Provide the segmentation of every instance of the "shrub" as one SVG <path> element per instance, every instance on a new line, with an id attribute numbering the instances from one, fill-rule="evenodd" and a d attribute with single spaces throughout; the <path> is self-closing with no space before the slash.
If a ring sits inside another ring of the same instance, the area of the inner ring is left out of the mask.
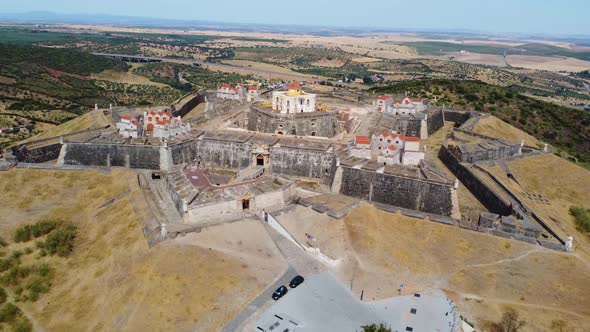
<path id="1" fill-rule="evenodd" d="M 17 317 L 21 315 L 21 311 L 18 307 L 11 303 L 6 303 L 0 310 L 0 322 L 11 322 L 15 321 Z"/>
<path id="2" fill-rule="evenodd" d="M 32 225 L 26 225 L 17 229 L 15 232 L 14 239 L 15 242 L 29 242 L 32 238 L 36 238 L 47 234 L 58 227 L 62 222 L 58 220 L 43 220 L 45 221 L 40 221 Z"/>
<path id="3" fill-rule="evenodd" d="M 575 218 L 576 225 L 579 231 L 586 232 L 590 232 L 590 210 L 585 208 L 576 206 L 572 206 L 569 210 L 570 214 Z"/>
<path id="4" fill-rule="evenodd" d="M 0 288 L 0 304 L 3 304 L 5 301 L 6 303 L 7 295 L 6 291 L 2 288 Z"/>
<path id="5" fill-rule="evenodd" d="M 51 255 L 57 254 L 58 256 L 65 257 L 69 255 L 72 252 L 76 235 L 76 227 L 71 224 L 67 224 L 60 227 L 50 232 L 46 240 L 44 245 L 44 249 Z"/>
<path id="6" fill-rule="evenodd" d="M 7 242 L 1 237 L 0 238 L 0 247 L 4 247 L 7 246 Z"/>
<path id="7" fill-rule="evenodd" d="M 13 332 L 29 332 L 33 330 L 33 327 L 30 321 L 25 317 L 22 317 L 18 319 L 11 325 Z"/>

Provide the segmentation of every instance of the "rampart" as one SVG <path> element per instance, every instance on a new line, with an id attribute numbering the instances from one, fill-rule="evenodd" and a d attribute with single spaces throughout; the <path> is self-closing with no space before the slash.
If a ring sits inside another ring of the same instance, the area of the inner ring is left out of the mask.
<path id="1" fill-rule="evenodd" d="M 431 135 L 437 131 L 444 126 L 444 124 L 443 111 L 439 109 L 432 112 L 428 114 L 427 121 L 427 127 L 428 135 Z"/>
<path id="2" fill-rule="evenodd" d="M 117 166 L 138 169 L 160 169 L 160 146 L 109 144 L 103 143 L 67 143 L 64 145 L 63 158 L 64 165 L 78 165 L 108 167 Z"/>
<path id="3" fill-rule="evenodd" d="M 275 145 L 270 148 L 270 167 L 271 173 L 283 174 L 284 175 L 310 178 L 317 179 L 324 184 L 330 184 L 332 179 L 336 162 L 336 156 L 332 153 L 326 153 L 326 151 L 309 149 L 298 147 L 293 147 L 282 145 Z"/>
<path id="4" fill-rule="evenodd" d="M 265 108 L 258 105 L 253 105 L 250 110 L 248 117 L 248 130 L 261 132 L 305 136 L 309 136 L 332 137 L 338 134 L 339 130 L 338 113 L 332 111 L 304 113 L 283 114 L 275 113 L 269 108 Z"/>
<path id="5" fill-rule="evenodd" d="M 444 143 L 439 151 L 439 157 L 441 160 L 478 200 L 491 212 L 501 215 L 510 215 L 512 212 L 512 208 L 510 203 L 502 198 L 487 185 L 465 165 L 462 164 L 449 150 Z"/>
<path id="6" fill-rule="evenodd" d="M 448 183 L 416 178 L 402 175 L 387 173 L 380 173 L 373 170 L 343 166 L 342 183 L 340 193 L 346 195 L 369 201 L 398 206 L 403 208 L 441 215 L 450 216 L 453 208 L 452 197 L 452 184 Z"/>

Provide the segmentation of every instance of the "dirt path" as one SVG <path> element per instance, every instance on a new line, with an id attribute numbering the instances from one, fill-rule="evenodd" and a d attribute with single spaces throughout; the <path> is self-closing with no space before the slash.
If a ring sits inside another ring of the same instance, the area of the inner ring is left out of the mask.
<path id="1" fill-rule="evenodd" d="M 489 263 L 474 264 L 466 265 L 465 268 L 480 267 L 491 266 L 496 265 L 517 261 L 526 257 L 534 253 L 541 252 L 544 250 L 539 248 L 535 248 L 530 250 L 523 254 L 513 258 L 503 259 L 499 260 L 495 262 Z"/>

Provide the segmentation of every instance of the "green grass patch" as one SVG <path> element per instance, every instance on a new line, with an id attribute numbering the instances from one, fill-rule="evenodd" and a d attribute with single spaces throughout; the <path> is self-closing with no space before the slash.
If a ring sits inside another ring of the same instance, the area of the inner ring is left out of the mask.
<path id="1" fill-rule="evenodd" d="M 582 232 L 590 233 L 590 209 L 588 209 L 581 207 L 576 206 L 572 206 L 569 210 L 570 214 L 574 217 L 576 224 L 578 230 Z"/>

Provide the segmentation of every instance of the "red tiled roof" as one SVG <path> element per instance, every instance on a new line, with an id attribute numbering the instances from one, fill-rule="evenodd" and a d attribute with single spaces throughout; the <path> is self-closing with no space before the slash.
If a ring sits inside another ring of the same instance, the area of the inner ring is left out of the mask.
<path id="1" fill-rule="evenodd" d="M 132 116 L 130 115 L 125 115 L 120 118 L 127 120 L 131 120 L 132 118 Z"/>
<path id="2" fill-rule="evenodd" d="M 171 121 L 169 120 L 159 120 L 155 122 L 159 125 L 163 125 L 170 124 Z"/>
<path id="3" fill-rule="evenodd" d="M 387 148 L 392 151 L 396 150 L 396 147 L 393 145 L 391 145 Z"/>
<path id="4" fill-rule="evenodd" d="M 370 140 L 369 140 L 368 136 L 356 136 L 355 139 L 355 143 L 358 144 L 370 144 Z"/>
<path id="5" fill-rule="evenodd" d="M 391 96 L 385 95 L 381 95 L 377 98 L 380 100 L 387 100 L 391 99 Z"/>
<path id="6" fill-rule="evenodd" d="M 255 91 L 257 90 L 257 86 L 253 85 L 249 86 L 248 90 L 251 91 Z"/>
<path id="7" fill-rule="evenodd" d="M 299 83 L 295 82 L 291 82 L 293 83 L 289 84 L 288 89 L 290 90 L 294 89 L 295 90 L 300 90 L 302 87 Z"/>
<path id="8" fill-rule="evenodd" d="M 422 101 L 423 100 L 417 99 L 413 99 L 412 102 L 421 103 Z"/>
<path id="9" fill-rule="evenodd" d="M 221 88 L 228 89 L 230 89 L 231 88 L 229 84 L 222 84 Z"/>
<path id="10" fill-rule="evenodd" d="M 131 123 L 136 126 L 139 124 L 137 121 L 132 121 Z"/>
<path id="11" fill-rule="evenodd" d="M 406 142 L 407 141 L 414 142 L 419 142 L 420 140 L 420 138 L 418 137 L 405 137 Z"/>

